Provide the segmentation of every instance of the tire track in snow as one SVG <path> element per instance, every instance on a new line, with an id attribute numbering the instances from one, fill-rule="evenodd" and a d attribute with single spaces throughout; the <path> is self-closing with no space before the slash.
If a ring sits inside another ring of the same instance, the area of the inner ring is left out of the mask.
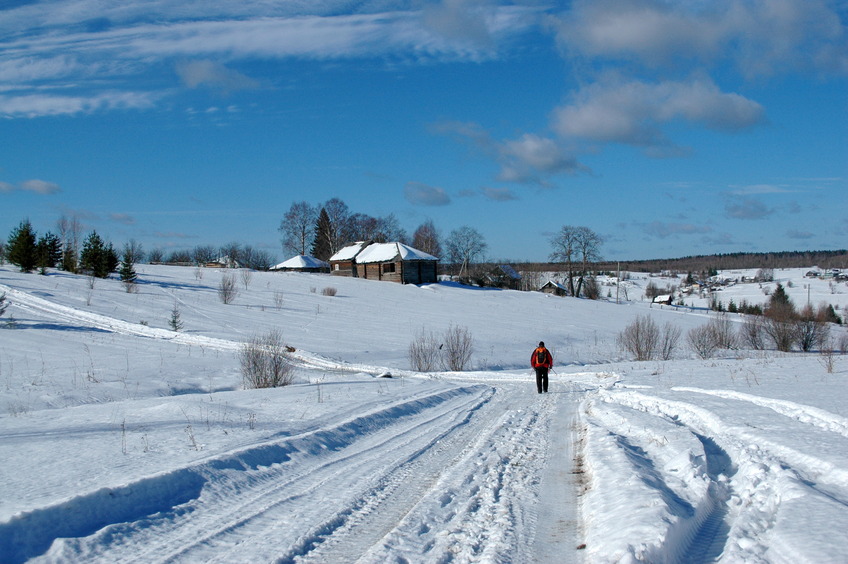
<path id="1" fill-rule="evenodd" d="M 538 530 L 537 505 L 540 499 L 539 480 L 547 460 L 548 431 L 558 398 L 553 395 L 534 400 L 537 394 L 516 394 L 512 385 L 499 391 L 500 401 L 493 405 L 487 420 L 473 442 L 468 445 L 403 519 L 378 543 L 358 561 L 363 563 L 428 561 L 433 562 L 506 562 L 541 561 L 533 551 L 533 531 Z M 574 538 L 564 542 L 575 546 Z"/>
<path id="2" fill-rule="evenodd" d="M 726 425 L 714 412 L 682 401 L 669 400 L 632 391 L 611 392 L 602 391 L 599 398 L 603 401 L 624 405 L 671 421 L 688 429 L 695 435 L 705 438 L 718 447 L 728 456 L 735 473 L 725 484 L 712 481 L 719 487 L 727 487 L 728 498 L 726 504 L 728 534 L 722 554 L 723 558 L 742 560 L 767 561 L 770 533 L 777 523 L 783 492 L 792 491 L 792 496 L 812 492 L 832 503 L 848 506 L 848 473 L 819 458 L 798 452 L 787 446 L 769 441 L 743 428 Z M 710 445 L 705 442 L 705 451 L 709 460 Z M 715 545 L 706 552 L 716 553 Z M 712 499 L 720 501 L 720 496 Z"/>
<path id="3" fill-rule="evenodd" d="M 67 561 L 113 562 L 117 559 L 142 562 L 161 561 L 176 546 L 180 552 L 203 544 L 205 539 L 237 530 L 243 538 L 252 539 L 251 528 L 265 514 L 285 505 L 286 500 L 310 494 L 348 469 L 351 460 L 368 468 L 384 452 L 381 447 L 399 442 L 389 453 L 415 440 L 415 430 L 426 439 L 428 429 L 439 421 L 457 419 L 487 401 L 488 391 L 459 388 L 418 398 L 408 399 L 328 428 L 254 446 L 210 459 L 203 463 L 142 479 L 120 488 L 108 488 L 74 498 L 65 503 L 28 512 L 0 525 L 0 537 L 8 542 L 0 550 L 10 562 L 22 562 L 44 552 L 53 543 L 49 558 Z"/>
<path id="4" fill-rule="evenodd" d="M 787 417 L 816 426 L 822 429 L 840 434 L 848 438 L 848 419 L 822 409 L 785 400 L 781 400 L 727 390 L 710 390 L 691 387 L 673 387 L 674 391 L 699 393 L 729 399 L 733 399 L 752 403 L 772 410 Z"/>

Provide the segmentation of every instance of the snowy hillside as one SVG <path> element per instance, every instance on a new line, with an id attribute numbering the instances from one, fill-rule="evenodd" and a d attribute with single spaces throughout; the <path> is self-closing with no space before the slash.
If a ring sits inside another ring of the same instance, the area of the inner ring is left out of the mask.
<path id="1" fill-rule="evenodd" d="M 22 274 L 0 265 L 0 288 L 10 305 L 0 321 L 0 559 L 4 562 L 238 562 L 846 562 L 848 549 L 842 540 L 848 527 L 848 357 L 794 352 L 727 350 L 702 361 L 681 341 L 670 360 L 634 361 L 616 345 L 616 336 L 640 315 L 689 331 L 711 321 L 707 298 L 684 299 L 687 308 L 653 305 L 642 296 L 649 280 L 660 286 L 680 282 L 632 275 L 626 301 L 587 301 L 535 293 L 468 288 L 446 283 L 419 287 L 319 275 L 231 271 L 140 265 L 137 291 L 129 294 L 116 279 L 94 281 L 65 273 Z M 246 340 L 277 328 L 294 352 L 295 384 L 282 389 L 245 390 L 236 354 Z M 407 347 L 424 331 L 443 332 L 453 326 L 466 328 L 475 341 L 470 370 L 421 374 L 411 371 Z M 843 317 L 848 305 L 848 286 L 803 278 L 804 270 L 774 271 L 796 305 L 830 303 Z M 537 394 L 529 364 L 530 352 L 543 339 L 555 357 L 549 394 Z M 722 301 L 765 302 L 770 287 L 739 283 L 722 288 Z M 236 275 L 239 293 L 232 304 L 222 304 L 217 290 L 223 275 Z M 846 335 L 843 327 L 832 327 L 834 339 Z M 171 329 L 175 311 L 183 328 Z"/>

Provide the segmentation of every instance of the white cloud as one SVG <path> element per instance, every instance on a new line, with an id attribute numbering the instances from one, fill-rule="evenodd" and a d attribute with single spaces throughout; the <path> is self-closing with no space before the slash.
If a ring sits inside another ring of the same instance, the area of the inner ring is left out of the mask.
<path id="1" fill-rule="evenodd" d="M 61 188 L 57 184 L 37 179 L 31 179 L 15 185 L 5 182 L 0 182 L 0 192 L 8 193 L 17 191 L 28 192 L 44 195 L 49 195 L 61 192 Z"/>
<path id="2" fill-rule="evenodd" d="M 404 196 L 411 204 L 426 206 L 442 206 L 447 205 L 451 202 L 450 198 L 444 189 L 440 187 L 429 186 L 425 184 L 417 182 L 408 182 L 404 188 Z"/>
<path id="3" fill-rule="evenodd" d="M 699 78 L 685 82 L 669 81 L 653 83 L 635 80 L 625 81 L 610 79 L 585 87 L 576 93 L 572 102 L 556 109 L 553 115 L 553 128 L 560 136 L 605 143 L 615 142 L 645 147 L 663 147 L 671 144 L 662 131 L 662 126 L 676 120 L 698 123 L 712 129 L 731 131 L 751 127 L 764 121 L 764 110 L 761 105 L 738 94 L 722 92 L 710 79 Z"/>
<path id="4" fill-rule="evenodd" d="M 715 0 L 707 4 L 699 2 L 662 2 L 658 0 L 579 0 L 555 22 L 558 40 L 568 54 L 611 60 L 631 60 L 653 67 L 686 63 L 719 63 L 729 60 L 746 76 L 772 75 L 797 70 L 811 70 L 848 72 L 848 58 L 846 29 L 834 4 L 825 0 L 784 0 L 763 2 L 752 0 Z"/>
<path id="5" fill-rule="evenodd" d="M 48 94 L 32 94 L 16 96 L 0 96 L 0 116 L 16 118 L 21 117 L 33 117 L 63 115 L 71 115 L 81 113 L 89 113 L 100 110 L 129 109 L 144 109 L 152 107 L 157 96 L 151 93 L 110 91 L 98 94 L 71 96 Z"/>
<path id="6" fill-rule="evenodd" d="M 554 139 L 529 133 L 512 140 L 499 141 L 492 138 L 490 133 L 477 124 L 456 122 L 443 122 L 432 127 L 438 133 L 454 135 L 460 140 L 469 142 L 478 150 L 492 158 L 499 164 L 500 170 L 497 178 L 499 181 L 541 185 L 546 186 L 550 176 L 563 173 L 574 174 L 581 172 L 588 172 L 589 169 L 579 162 L 573 153 Z"/>
<path id="7" fill-rule="evenodd" d="M 231 91 L 255 88 L 259 85 L 257 81 L 237 71 L 230 69 L 219 63 L 206 60 L 200 61 L 184 61 L 177 63 L 176 68 L 177 72 L 184 84 L 191 88 L 196 88 L 200 86 L 207 86 L 219 88 L 225 91 Z"/>

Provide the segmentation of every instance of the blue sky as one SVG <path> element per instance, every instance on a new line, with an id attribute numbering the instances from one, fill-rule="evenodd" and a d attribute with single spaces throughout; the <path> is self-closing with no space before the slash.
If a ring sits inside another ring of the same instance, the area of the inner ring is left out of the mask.
<path id="1" fill-rule="evenodd" d="M 323 202 L 338 196 L 355 212 L 378 216 L 394 213 L 408 233 L 431 219 L 443 236 L 466 224 L 483 233 L 492 259 L 547 260 L 551 235 L 564 225 L 586 225 L 604 237 L 603 257 L 624 260 L 749 251 L 845 249 L 848 239 L 848 2 L 816 0 L 601 0 L 568 2 L 461 0 L 428 1 L 177 1 L 13 0 L 0 3 L 0 239 L 27 217 L 39 232 L 54 230 L 60 215 L 75 216 L 119 246 L 132 237 L 147 249 L 182 249 L 237 241 L 267 250 L 283 260 L 277 228 L 293 201 Z"/>

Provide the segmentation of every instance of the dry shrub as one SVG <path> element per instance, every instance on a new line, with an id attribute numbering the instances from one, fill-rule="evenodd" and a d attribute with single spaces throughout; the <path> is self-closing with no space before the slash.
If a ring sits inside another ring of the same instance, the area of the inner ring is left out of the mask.
<path id="1" fill-rule="evenodd" d="M 327 296 L 336 296 L 337 294 L 337 289 L 334 287 L 326 287 L 322 289 L 322 295 Z"/>
<path id="2" fill-rule="evenodd" d="M 225 272 L 222 276 L 218 286 L 218 296 L 222 303 L 229 304 L 234 301 L 238 294 L 235 276 Z"/>
<path id="3" fill-rule="evenodd" d="M 691 329 L 687 334 L 687 341 L 694 352 L 700 357 L 704 359 L 710 358 L 718 348 L 717 340 L 714 328 L 709 324 Z"/>
<path id="4" fill-rule="evenodd" d="M 740 340 L 751 349 L 756 350 L 763 350 L 765 347 L 764 317 L 756 315 L 747 315 L 743 324 L 740 330 Z"/>
<path id="5" fill-rule="evenodd" d="M 663 327 L 662 333 L 660 339 L 660 351 L 662 360 L 670 360 L 672 357 L 674 352 L 677 348 L 682 333 L 682 329 L 668 322 Z"/>
<path id="6" fill-rule="evenodd" d="M 283 342 L 282 335 L 278 330 L 271 330 L 265 335 L 252 337 L 250 341 L 242 345 L 238 355 L 244 384 L 248 389 L 279 387 L 290 385 L 294 379 L 294 368 L 287 356 L 287 348 Z"/>
<path id="7" fill-rule="evenodd" d="M 439 338 L 433 331 L 422 329 L 410 344 L 408 351 L 408 356 L 412 370 L 419 372 L 426 372 L 435 371 L 438 367 L 440 360 L 440 355 Z"/>
<path id="8" fill-rule="evenodd" d="M 464 327 L 450 325 L 441 338 L 431 330 L 422 329 L 409 345 L 408 356 L 412 369 L 421 372 L 435 371 L 439 367 L 452 371 L 462 371 L 467 367 L 473 353 L 473 339 L 468 329 Z"/>
<path id="9" fill-rule="evenodd" d="M 629 352 L 634 355 L 637 361 L 646 361 L 652 359 L 654 356 L 660 341 L 660 330 L 657 325 L 650 316 L 644 316 L 640 315 L 618 335 L 617 342 L 620 348 Z"/>
<path id="10" fill-rule="evenodd" d="M 468 329 L 464 327 L 451 325 L 445 333 L 445 341 L 442 352 L 443 363 L 448 370 L 457 371 L 464 370 L 470 359 L 473 352 L 473 339 Z"/>

